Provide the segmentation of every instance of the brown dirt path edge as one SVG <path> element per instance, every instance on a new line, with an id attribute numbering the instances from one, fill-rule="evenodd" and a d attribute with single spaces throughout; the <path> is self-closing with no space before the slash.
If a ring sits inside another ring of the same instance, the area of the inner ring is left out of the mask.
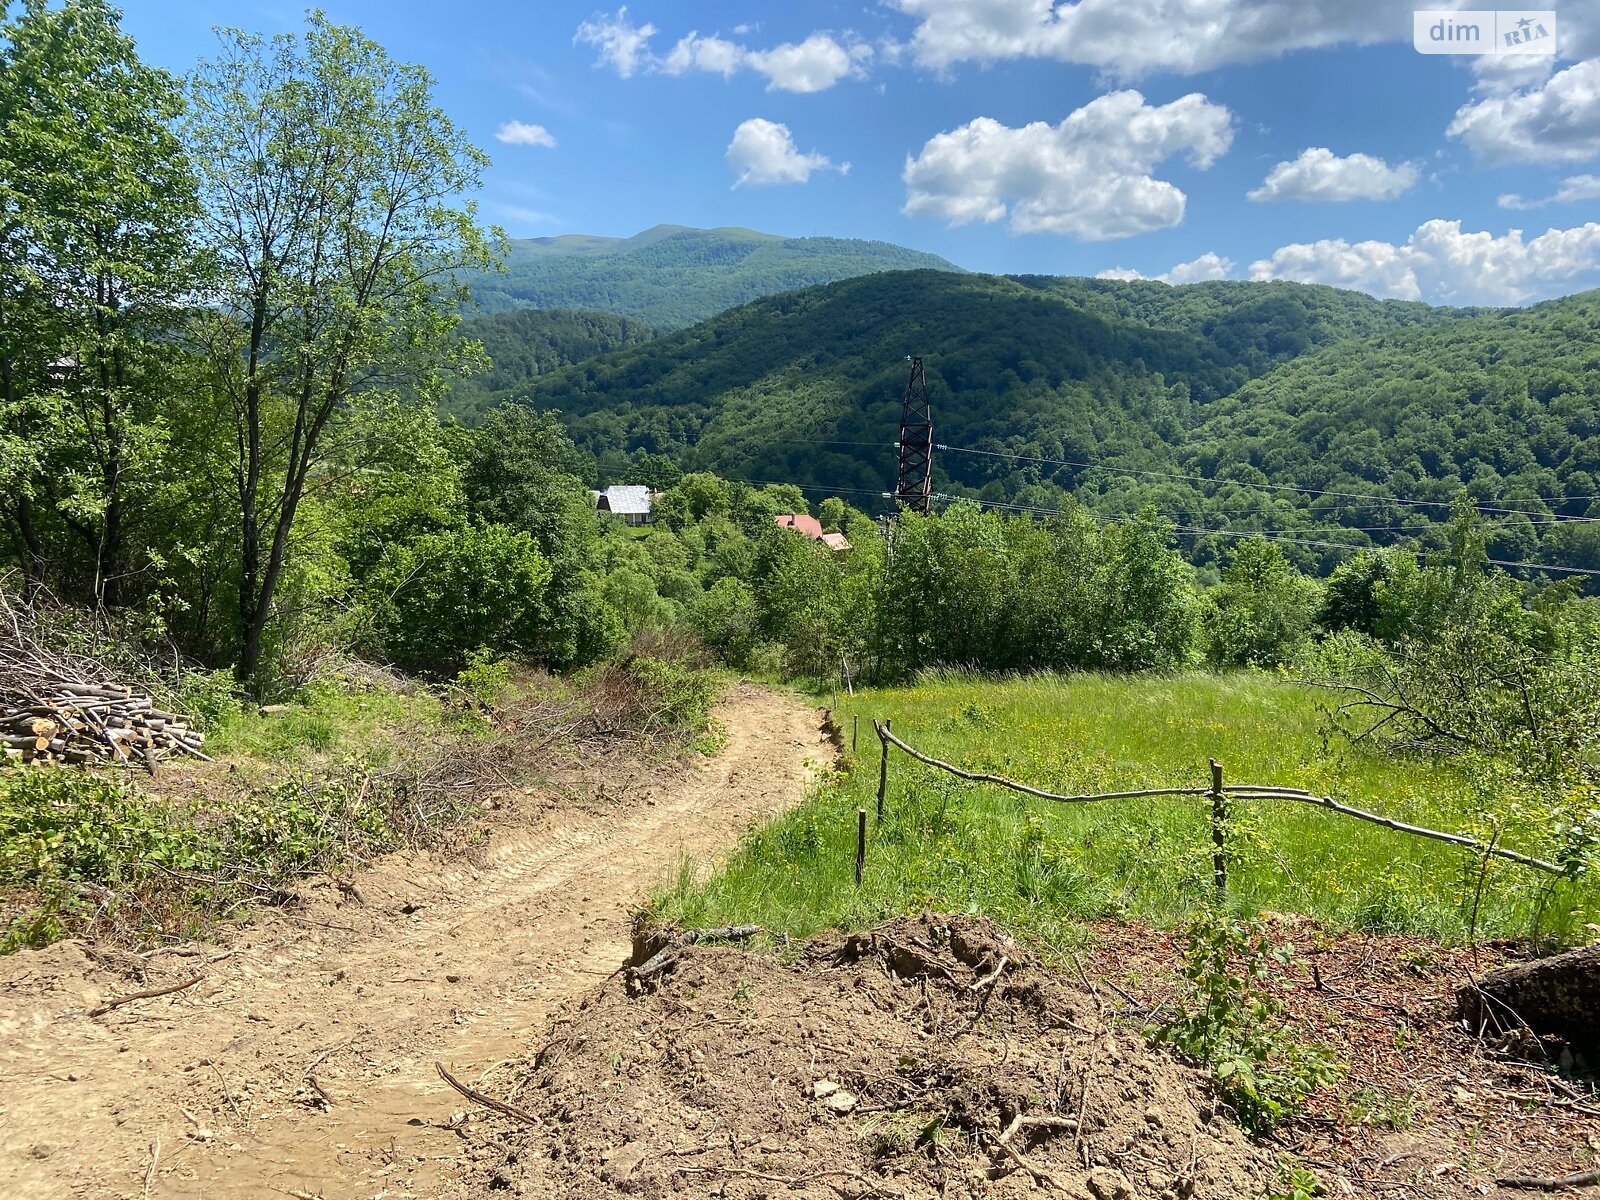
<path id="1" fill-rule="evenodd" d="M 325 904 L 303 917 L 270 915 L 226 946 L 222 961 L 174 959 L 174 980 L 199 963 L 206 979 L 171 996 L 139 1001 L 93 1020 L 89 1006 L 132 989 L 70 943 L 0 959 L 0 1195 L 7 1198 L 206 1197 L 430 1197 L 451 1185 L 462 1144 L 449 1125 L 467 1103 L 439 1079 L 432 1064 L 441 1059 L 466 1081 L 525 1051 L 554 1012 L 614 971 L 629 952 L 628 909 L 687 855 L 701 865 L 727 849 L 744 827 L 799 800 L 813 768 L 833 758 L 818 711 L 789 696 L 742 684 L 723 697 L 716 714 L 729 735 L 723 752 L 675 778 L 652 799 L 634 799 L 607 813 L 553 810 L 529 825 L 496 833 L 481 867 L 419 855 L 394 856 L 357 878 L 365 903 Z M 311 1065 L 329 1105 L 305 1079 Z"/>

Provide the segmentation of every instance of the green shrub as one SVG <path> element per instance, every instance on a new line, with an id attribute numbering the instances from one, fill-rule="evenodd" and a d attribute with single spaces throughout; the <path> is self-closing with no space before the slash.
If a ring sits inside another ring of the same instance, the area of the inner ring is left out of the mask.
<path id="1" fill-rule="evenodd" d="M 227 670 L 186 672 L 182 677 L 174 697 L 174 706 L 177 711 L 189 716 L 198 727 L 208 732 L 215 731 L 240 715 L 243 710 L 243 702 L 237 693 L 237 682 L 232 672 Z"/>
<path id="2" fill-rule="evenodd" d="M 157 864 L 171 868 L 194 866 L 203 856 L 199 834 L 176 819 L 170 806 L 126 785 L 71 771 L 32 770 L 9 772 L 0 779 L 0 885 L 38 885 L 55 879 L 105 884 L 128 882 L 148 873 Z"/>
<path id="3" fill-rule="evenodd" d="M 1187 986 L 1172 1015 L 1151 1034 L 1211 1071 L 1221 1095 L 1246 1130 L 1263 1134 L 1294 1113 L 1309 1095 L 1339 1078 L 1339 1067 L 1323 1048 L 1299 1043 L 1295 1029 L 1283 1020 L 1282 1006 L 1269 989 L 1274 969 L 1291 961 L 1290 947 L 1274 943 L 1260 926 L 1210 910 L 1189 926 L 1182 974 Z"/>
<path id="4" fill-rule="evenodd" d="M 510 653 L 536 650 L 544 627 L 546 594 L 552 571 L 529 534 L 496 524 L 446 530 L 423 536 L 392 551 L 375 571 L 370 586 L 377 599 L 374 626 L 381 646 L 401 667 L 452 674 L 464 665 L 470 653 L 481 648 Z"/>
<path id="5" fill-rule="evenodd" d="M 510 687 L 512 665 L 509 660 L 486 648 L 481 648 L 468 654 L 466 665 L 458 672 L 455 682 L 464 694 L 485 709 L 493 709 L 504 699 Z"/>
<path id="6" fill-rule="evenodd" d="M 758 640 L 758 612 L 755 594 L 749 586 L 738 579 L 727 577 L 719 580 L 696 600 L 690 611 L 690 624 L 706 644 L 721 655 L 726 662 L 738 669 L 746 666 Z"/>
<path id="7" fill-rule="evenodd" d="M 700 732 L 709 725 L 711 710 L 723 686 L 723 681 L 717 673 L 658 658 L 640 657 L 633 660 L 629 669 L 639 682 L 648 728 Z"/>

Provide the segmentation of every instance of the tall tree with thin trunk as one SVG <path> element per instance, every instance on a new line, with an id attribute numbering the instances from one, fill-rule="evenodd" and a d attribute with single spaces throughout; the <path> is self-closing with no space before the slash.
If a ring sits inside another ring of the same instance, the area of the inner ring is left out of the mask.
<path id="1" fill-rule="evenodd" d="M 420 67 L 395 62 L 375 41 L 312 12 L 305 33 L 267 39 L 225 30 L 221 56 L 200 66 L 190 86 L 189 146 L 201 178 L 204 238 L 215 266 L 207 309 L 195 328 L 218 389 L 235 412 L 237 497 L 240 509 L 238 676 L 256 683 L 301 499 L 320 476 L 359 464 L 360 447 L 351 445 L 342 418 L 352 406 L 410 394 L 423 400 L 463 348 L 452 335 L 462 294 L 455 272 L 490 263 L 489 244 L 465 195 L 476 189 L 487 160 L 432 102 L 432 78 Z"/>
<path id="2" fill-rule="evenodd" d="M 195 211 L 194 181 L 173 125 L 182 108 L 181 90 L 171 75 L 142 63 L 106 0 L 71 0 L 59 7 L 30 0 L 15 15 L 0 5 L 0 413 L 0 511 L 17 542 L 30 590 L 43 584 L 55 546 L 60 582 L 100 606 L 117 604 L 125 576 L 144 567 L 124 537 L 130 509 L 159 482 L 165 439 L 163 381 L 175 305 L 193 280 L 190 232 Z"/>

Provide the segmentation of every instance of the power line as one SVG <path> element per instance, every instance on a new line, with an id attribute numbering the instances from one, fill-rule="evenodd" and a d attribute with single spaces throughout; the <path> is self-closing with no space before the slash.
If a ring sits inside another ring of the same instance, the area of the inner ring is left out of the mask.
<path id="1" fill-rule="evenodd" d="M 1228 479 L 1220 479 L 1190 474 L 1115 467 L 1107 465 L 1021 454 L 976 449 L 937 443 L 936 448 L 947 452 L 1101 471 L 1134 476 L 1207 483 L 1215 487 L 1230 484 L 1256 489 L 1366 501 L 1374 501 L 1416 506 L 1452 508 L 1453 501 L 1434 501 L 1391 496 L 1376 496 L 1297 486 Z M 1595 499 L 1592 495 L 1572 497 L 1541 497 L 1501 502 L 1556 504 Z M 1524 509 L 1500 508 L 1474 504 L 1478 511 L 1514 515 L 1527 515 Z M 1594 522 L 1600 519 L 1580 516 L 1561 519 L 1577 522 Z"/>
<path id="2" fill-rule="evenodd" d="M 1260 538 L 1311 547 L 1352 551 L 1370 549 L 1374 547 L 1300 538 L 1288 534 L 1269 531 L 1238 531 L 1176 526 L 1171 531 L 1178 536 L 1215 536 L 1239 539 Z M 1488 558 L 1487 562 L 1494 565 L 1600 578 L 1600 570 Z M 987 501 L 975 498 L 938 494 L 939 499 L 974 503 L 982 506 L 1041 515 L 1068 515 L 1065 510 Z M 1104 524 L 1127 525 L 1129 521 L 1097 515 L 1084 509 L 1085 514 Z M 1424 555 L 1436 556 L 1442 552 L 1425 550 L 1414 551 Z"/>

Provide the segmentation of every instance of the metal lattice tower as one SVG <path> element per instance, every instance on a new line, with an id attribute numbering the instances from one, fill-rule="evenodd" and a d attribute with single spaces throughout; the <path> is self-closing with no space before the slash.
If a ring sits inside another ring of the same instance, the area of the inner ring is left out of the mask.
<path id="1" fill-rule="evenodd" d="M 895 501 L 906 510 L 926 515 L 930 512 L 933 433 L 930 405 L 921 357 L 913 357 L 904 397 L 899 437 L 899 469 Z"/>

